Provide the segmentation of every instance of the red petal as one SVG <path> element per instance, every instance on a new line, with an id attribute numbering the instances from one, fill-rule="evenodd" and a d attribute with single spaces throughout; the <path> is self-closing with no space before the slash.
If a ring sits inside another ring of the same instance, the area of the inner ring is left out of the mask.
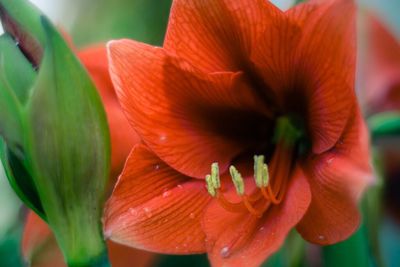
<path id="1" fill-rule="evenodd" d="M 279 10 L 270 9 L 270 13 L 268 17 L 269 23 L 257 40 L 258 41 L 253 43 L 251 59 L 255 66 L 257 71 L 262 77 L 265 83 L 269 87 L 264 90 L 271 90 L 275 92 L 274 102 L 277 106 L 282 108 L 284 93 L 286 91 L 294 86 L 295 70 L 295 53 L 301 37 L 301 28 L 296 24 L 294 20 L 288 17 Z"/>
<path id="2" fill-rule="evenodd" d="M 25 260 L 30 263 L 30 266 L 35 267 L 62 267 L 66 266 L 63 256 L 57 245 L 55 238 L 47 224 L 38 216 L 34 212 L 30 211 L 27 218 L 23 235 L 22 244 L 22 254 Z"/>
<path id="3" fill-rule="evenodd" d="M 288 15 L 297 21 L 303 27 L 303 36 L 298 48 L 297 57 L 297 78 L 295 89 L 304 91 L 307 103 L 307 111 L 309 118 L 309 129 L 312 139 L 314 153 L 321 153 L 333 147 L 341 135 L 347 123 L 355 98 L 354 94 L 355 72 L 355 7 L 353 1 L 345 0 L 335 1 L 316 1 L 310 5 L 306 3 L 288 11 Z"/>
<path id="4" fill-rule="evenodd" d="M 272 13 L 282 12 L 268 1 L 258 0 L 249 1 L 245 0 L 207 0 L 203 1 L 191 0 L 177 0 L 173 2 L 164 48 L 169 51 L 175 53 L 197 67 L 206 72 L 229 71 L 243 70 L 243 65 L 247 65 L 251 47 L 256 45 L 257 36 L 261 34 L 266 26 L 269 22 Z"/>
<path id="5" fill-rule="evenodd" d="M 360 113 L 357 111 L 349 122 L 344 135 L 333 149 L 329 151 L 310 159 L 306 168 L 306 173 L 309 179 L 312 195 L 312 201 L 310 207 L 298 227 L 298 230 L 305 239 L 311 242 L 321 244 L 332 244 L 346 239 L 357 229 L 360 219 L 360 215 L 358 211 L 357 202 L 366 186 L 372 182 L 372 171 L 371 173 L 368 133 Z"/>
<path id="6" fill-rule="evenodd" d="M 300 168 L 296 168 L 296 171 L 292 177 L 284 200 L 279 206 L 271 206 L 262 218 L 258 218 L 248 213 L 232 213 L 227 211 L 219 205 L 217 201 L 212 201 L 206 210 L 202 225 L 207 237 L 207 247 L 209 258 L 213 266 L 258 266 L 280 247 L 284 241 L 287 234 L 299 221 L 306 211 L 311 200 L 311 193 L 307 182 Z"/>
<path id="7" fill-rule="evenodd" d="M 130 151 L 134 145 L 140 141 L 139 137 L 130 126 L 120 106 L 109 75 L 108 68 L 106 46 L 95 46 L 84 49 L 77 54 L 87 69 L 95 83 L 98 90 L 102 98 L 105 108 L 110 129 L 112 152 L 111 178 L 115 180 L 121 171 L 122 171 L 123 165 Z"/>
<path id="8" fill-rule="evenodd" d="M 125 246 L 110 241 L 106 244 L 108 244 L 109 259 L 113 267 L 133 267 L 131 266 L 140 267 L 153 267 L 156 260 L 155 259 L 156 254 L 152 253 L 146 251 L 138 250 Z"/>
<path id="9" fill-rule="evenodd" d="M 208 194 L 203 181 L 189 178 L 175 171 L 159 159 L 143 145 L 138 145 L 130 155 L 112 195 L 108 201 L 105 214 L 105 233 L 113 240 L 119 243 L 138 248 L 158 252 L 179 254 L 200 253 L 205 251 L 204 242 L 205 237 L 200 225 L 200 217 L 210 198 Z"/>
<path id="10" fill-rule="evenodd" d="M 366 107 L 370 113 L 389 110 L 400 109 L 400 43 L 385 25 L 370 13 L 364 18 L 365 24 L 365 31 L 364 48 L 365 52 L 361 58 L 360 71 L 360 81 L 361 87 L 366 98 Z"/>
<path id="11" fill-rule="evenodd" d="M 25 260 L 33 267 L 62 267 L 66 266 L 63 256 L 51 231 L 47 224 L 37 216 L 34 212 L 30 211 L 27 218 L 22 243 L 22 252 Z M 135 267 L 140 267 L 153 266 L 155 254 L 144 251 L 137 250 L 108 241 L 108 245 L 109 259 L 113 267 L 130 267 L 134 264 Z"/>
<path id="12" fill-rule="evenodd" d="M 214 162 L 219 162 L 221 171 L 225 171 L 233 157 L 256 142 L 254 133 L 258 131 L 257 127 L 263 127 L 268 124 L 263 115 L 263 108 L 258 99 L 249 88 L 245 86 L 240 73 L 221 73 L 210 75 L 195 73 L 185 62 L 179 61 L 169 55 L 162 49 L 127 40 L 110 42 L 109 47 L 111 74 L 122 104 L 136 130 L 146 143 L 161 159 L 180 172 L 192 177 L 202 177 L 210 172 L 210 165 Z"/>

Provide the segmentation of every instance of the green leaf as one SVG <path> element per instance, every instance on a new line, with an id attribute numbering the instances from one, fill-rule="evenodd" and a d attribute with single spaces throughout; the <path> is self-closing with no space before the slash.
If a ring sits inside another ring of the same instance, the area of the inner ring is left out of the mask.
<path id="1" fill-rule="evenodd" d="M 383 113 L 379 113 L 370 117 L 368 120 L 368 124 L 372 135 L 372 138 L 375 139 L 382 137 L 395 136 L 400 136 L 400 112 L 385 112 Z"/>
<path id="2" fill-rule="evenodd" d="M 47 20 L 42 18 L 43 26 L 46 36 L 46 46 L 37 81 L 32 92 L 26 113 L 28 123 L 27 132 L 28 137 L 26 141 L 28 160 L 32 167 L 33 177 L 49 224 L 53 230 L 60 246 L 70 265 L 87 264 L 94 259 L 103 255 L 105 247 L 102 235 L 101 219 L 105 186 L 108 179 L 110 160 L 110 144 L 109 135 L 105 112 L 100 98 L 93 83 L 84 68 L 59 34 Z"/>

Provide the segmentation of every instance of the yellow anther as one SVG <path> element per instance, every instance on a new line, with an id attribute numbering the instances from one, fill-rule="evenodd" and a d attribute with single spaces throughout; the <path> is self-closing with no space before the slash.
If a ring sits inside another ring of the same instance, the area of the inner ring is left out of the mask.
<path id="1" fill-rule="evenodd" d="M 264 163 L 264 156 L 262 155 L 260 156 L 254 156 L 254 177 L 256 184 L 256 185 L 258 188 L 267 187 L 269 182 L 269 176 L 268 165 Z"/>
<path id="2" fill-rule="evenodd" d="M 216 188 L 214 187 L 214 183 L 213 183 L 211 175 L 206 175 L 206 178 L 205 176 L 207 190 L 210 195 L 214 197 L 216 196 Z"/>
<path id="3" fill-rule="evenodd" d="M 215 189 L 219 189 L 221 186 L 220 182 L 219 169 L 218 163 L 212 163 L 211 168 L 211 178 L 213 185 Z"/>
<path id="4" fill-rule="evenodd" d="M 234 166 L 230 166 L 230 172 L 232 179 L 233 182 L 235 187 L 238 194 L 239 195 L 244 195 L 245 190 L 244 185 L 244 181 L 241 175 L 238 171 Z"/>
<path id="5" fill-rule="evenodd" d="M 263 171 L 264 157 L 263 155 L 259 156 L 255 155 L 254 158 L 254 177 L 256 185 L 259 188 L 263 187 Z"/>
<path id="6" fill-rule="evenodd" d="M 262 172 L 262 185 L 263 187 L 267 187 L 269 183 L 269 174 L 268 165 L 264 163 L 263 165 Z"/>

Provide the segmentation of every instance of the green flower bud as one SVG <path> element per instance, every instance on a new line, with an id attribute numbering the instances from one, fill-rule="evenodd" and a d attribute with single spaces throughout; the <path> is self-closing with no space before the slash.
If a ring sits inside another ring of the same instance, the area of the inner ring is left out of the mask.
<path id="1" fill-rule="evenodd" d="M 110 142 L 106 117 L 101 100 L 93 83 L 82 65 L 53 26 L 30 4 L 22 0 L 0 0 L 0 14 L 5 30 L 10 34 L 0 37 L 0 104 L 5 111 L 0 114 L 0 157 L 5 167 L 9 181 L 21 199 L 50 225 L 65 256 L 69 266 L 104 266 L 108 264 L 102 232 L 101 220 L 105 188 L 108 179 L 110 160 Z"/>

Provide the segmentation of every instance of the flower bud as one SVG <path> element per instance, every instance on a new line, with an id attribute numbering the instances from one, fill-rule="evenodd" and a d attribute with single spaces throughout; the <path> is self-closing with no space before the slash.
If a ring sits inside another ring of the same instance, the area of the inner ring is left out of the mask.
<path id="1" fill-rule="evenodd" d="M 104 194 L 109 172 L 110 158 L 110 145 L 108 128 L 102 103 L 94 85 L 83 67 L 60 35 L 47 19 L 28 3 L 22 0 L 0 0 L 0 14 L 5 30 L 10 34 L 0 38 L 0 88 L 0 105 L 5 106 L 7 111 L 0 115 L 0 133 L 3 139 L 0 143 L 0 156 L 6 168 L 8 178 L 21 199 L 44 219 L 51 227 L 69 265 L 74 266 L 98 266 L 107 265 L 104 242 L 101 229 L 101 220 Z M 27 81 L 18 81 L 26 72 L 28 76 Z M 11 36 L 18 41 L 18 46 L 13 46 Z"/>

